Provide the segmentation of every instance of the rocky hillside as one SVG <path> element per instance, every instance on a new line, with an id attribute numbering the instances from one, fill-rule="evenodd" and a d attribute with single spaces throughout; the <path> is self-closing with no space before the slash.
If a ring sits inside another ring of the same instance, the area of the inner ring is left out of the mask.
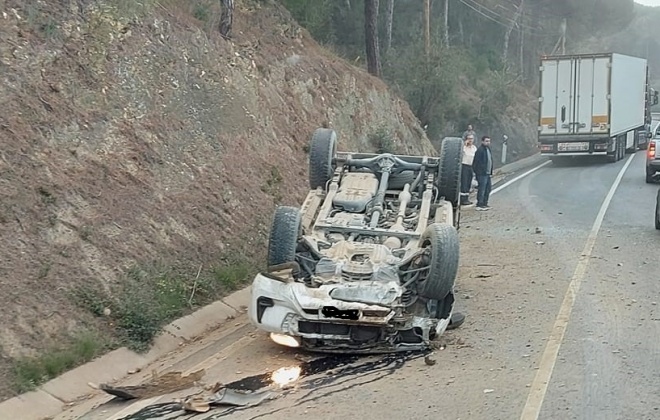
<path id="1" fill-rule="evenodd" d="M 160 322 L 201 305 L 238 286 L 263 259 L 272 210 L 277 203 L 298 204 L 307 192 L 307 142 L 314 128 L 325 124 L 338 130 L 341 149 L 367 151 L 378 147 L 405 153 L 432 153 L 433 148 L 405 102 L 389 92 L 384 83 L 320 48 L 291 18 L 286 11 L 271 1 L 236 1 L 233 38 L 227 41 L 217 34 L 218 2 L 133 1 L 125 0 L 0 1 L 0 99 L 0 242 L 0 347 L 0 396 L 9 396 L 115 345 L 146 345 Z"/>

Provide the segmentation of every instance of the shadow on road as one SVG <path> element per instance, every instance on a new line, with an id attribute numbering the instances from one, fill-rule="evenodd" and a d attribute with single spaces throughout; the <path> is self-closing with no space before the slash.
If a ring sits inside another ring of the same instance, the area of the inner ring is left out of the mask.
<path id="1" fill-rule="evenodd" d="M 558 156 L 554 157 L 550 157 L 551 162 L 552 162 L 551 166 L 558 167 L 581 167 L 598 166 L 609 163 L 607 156 Z"/>

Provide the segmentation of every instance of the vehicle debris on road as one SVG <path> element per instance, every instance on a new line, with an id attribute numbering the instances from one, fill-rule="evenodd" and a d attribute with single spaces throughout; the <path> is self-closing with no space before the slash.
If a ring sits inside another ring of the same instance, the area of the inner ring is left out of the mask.
<path id="1" fill-rule="evenodd" d="M 109 394 L 125 400 L 148 398 L 182 390 L 189 388 L 201 380 L 206 371 L 202 369 L 185 376 L 180 372 L 169 372 L 159 375 L 154 372 L 150 381 L 144 383 L 139 385 L 129 386 L 114 386 L 107 384 L 100 384 L 98 388 Z"/>
<path id="2" fill-rule="evenodd" d="M 266 390 L 255 392 L 240 391 L 227 388 L 223 388 L 211 395 L 206 397 L 197 395 L 191 396 L 184 399 L 181 403 L 183 410 L 190 412 L 206 413 L 214 406 L 236 406 L 245 407 L 258 405 L 267 400 L 278 397 L 276 393 Z"/>

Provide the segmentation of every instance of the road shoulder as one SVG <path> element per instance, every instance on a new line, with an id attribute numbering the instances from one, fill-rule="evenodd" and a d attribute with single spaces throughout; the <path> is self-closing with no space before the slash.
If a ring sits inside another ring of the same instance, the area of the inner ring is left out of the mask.
<path id="1" fill-rule="evenodd" d="M 210 330 L 221 327 L 228 321 L 243 313 L 249 304 L 250 290 L 249 286 L 202 308 L 191 314 L 176 320 L 165 326 L 162 333 L 156 338 L 150 351 L 145 354 L 138 354 L 124 347 L 117 349 L 61 375 L 43 384 L 34 391 L 26 393 L 0 403 L 0 419 L 11 418 L 20 412 L 23 420 L 40 420 L 54 417 L 71 405 L 86 399 L 94 392 L 89 383 L 110 382 L 120 381 L 129 375 L 129 371 L 142 369 L 188 342 L 201 336 Z M 512 175 L 527 168 L 540 164 L 548 158 L 536 154 L 503 166 L 495 170 L 494 177 L 495 184 L 500 183 Z"/>

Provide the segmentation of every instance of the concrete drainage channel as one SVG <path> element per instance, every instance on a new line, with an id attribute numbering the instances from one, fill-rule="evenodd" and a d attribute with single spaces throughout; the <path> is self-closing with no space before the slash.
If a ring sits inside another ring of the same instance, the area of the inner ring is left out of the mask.
<path id="1" fill-rule="evenodd" d="M 20 418 L 24 420 L 41 420 L 54 417 L 76 402 L 92 394 L 89 383 L 111 383 L 125 378 L 131 370 L 141 369 L 180 347 L 183 343 L 196 339 L 208 331 L 215 328 L 245 312 L 250 300 L 250 288 L 249 286 L 191 314 L 176 320 L 164 327 L 162 333 L 156 338 L 150 351 L 144 354 L 139 354 L 124 348 L 120 348 L 51 380 L 32 391 L 0 403 L 0 420 Z M 548 159 L 538 153 L 497 169 L 494 174 L 493 185 L 503 181 L 508 175 L 533 166 L 539 165 Z"/>
<path id="2" fill-rule="evenodd" d="M 47 382 L 36 389 L 0 403 L 0 420 L 39 420 L 51 418 L 59 414 L 69 406 L 94 392 L 89 383 L 110 383 L 123 379 L 132 371 L 142 369 L 167 354 L 181 347 L 181 345 L 196 338 L 245 312 L 250 300 L 250 288 L 249 286 L 186 316 L 178 319 L 165 326 L 157 338 L 149 352 L 141 355 L 123 347 L 110 352 L 105 355 L 61 375 Z"/>

